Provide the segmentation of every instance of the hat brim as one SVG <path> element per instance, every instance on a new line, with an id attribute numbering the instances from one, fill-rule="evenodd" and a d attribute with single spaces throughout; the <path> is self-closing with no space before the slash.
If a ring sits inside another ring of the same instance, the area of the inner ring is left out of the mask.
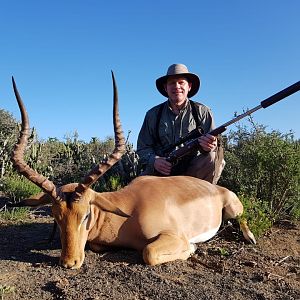
<path id="1" fill-rule="evenodd" d="M 165 85 L 167 81 L 170 77 L 175 77 L 181 76 L 187 78 L 187 79 L 192 85 L 191 89 L 188 94 L 187 96 L 190 98 L 194 96 L 198 91 L 200 87 L 200 79 L 196 74 L 190 73 L 181 73 L 183 74 L 167 75 L 163 76 L 157 79 L 156 82 L 156 86 L 158 90 L 163 96 L 168 97 L 168 95 L 165 89 Z"/>

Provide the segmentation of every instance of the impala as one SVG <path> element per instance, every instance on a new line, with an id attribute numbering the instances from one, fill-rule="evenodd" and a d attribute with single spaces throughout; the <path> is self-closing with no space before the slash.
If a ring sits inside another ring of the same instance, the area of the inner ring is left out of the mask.
<path id="1" fill-rule="evenodd" d="M 237 196 L 227 189 L 196 178 L 185 176 L 164 177 L 148 176 L 141 176 L 132 181 L 129 185 L 118 191 L 99 193 L 90 188 L 108 169 L 120 159 L 125 150 L 125 141 L 119 117 L 117 87 L 112 73 L 114 97 L 113 118 L 115 137 L 115 149 L 107 160 L 94 167 L 80 183 L 71 183 L 58 187 L 51 181 L 28 166 L 24 159 L 24 154 L 29 134 L 29 119 L 24 105 L 18 92 L 14 79 L 13 84 L 14 91 L 22 117 L 22 125 L 19 138 L 12 155 L 13 163 L 18 172 L 23 175 L 43 190 L 41 194 L 35 195 L 16 204 L 13 206 L 28 206 L 35 207 L 52 203 L 52 213 L 60 229 L 60 234 L 62 249 L 59 264 L 66 268 L 76 269 L 81 267 L 84 261 L 85 254 L 84 250 L 87 241 L 92 250 L 97 252 L 103 250 L 105 246 L 128 247 L 141 251 L 145 264 L 154 265 L 179 259 L 186 260 L 196 249 L 195 244 L 212 238 L 217 232 L 223 219 L 238 218 L 243 212 L 243 207 Z M 245 221 L 240 223 L 240 227 L 246 240 L 255 244 L 255 239 Z"/>

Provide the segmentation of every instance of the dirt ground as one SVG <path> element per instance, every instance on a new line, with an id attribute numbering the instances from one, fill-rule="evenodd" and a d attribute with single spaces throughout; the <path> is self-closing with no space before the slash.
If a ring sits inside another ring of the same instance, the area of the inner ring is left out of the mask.
<path id="1" fill-rule="evenodd" d="M 199 245 L 195 255 L 186 261 L 177 261 L 153 267 L 143 264 L 141 256 L 135 250 L 117 249 L 102 254 L 94 253 L 87 248 L 85 262 L 80 270 L 66 270 L 57 265 L 60 254 L 60 244 L 58 232 L 51 244 L 47 241 L 52 229 L 52 218 L 41 211 L 35 211 L 29 223 L 21 225 L 0 222 L 0 287 L 6 287 L 6 292 L 2 295 L 3 299 L 86 299 L 233 299 L 260 299 L 300 299 L 300 223 L 282 222 L 274 227 L 263 237 L 259 239 L 257 245 L 246 244 L 234 226 L 227 225 L 222 228 L 217 236 L 208 242 Z"/>

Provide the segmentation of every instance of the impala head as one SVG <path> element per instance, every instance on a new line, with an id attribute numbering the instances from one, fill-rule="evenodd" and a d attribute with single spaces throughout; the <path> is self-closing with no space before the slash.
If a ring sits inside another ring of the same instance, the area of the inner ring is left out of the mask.
<path id="1" fill-rule="evenodd" d="M 118 111 L 118 98 L 117 89 L 113 73 L 112 74 L 114 95 L 113 118 L 115 137 L 115 149 L 105 162 L 100 163 L 91 170 L 80 183 L 73 183 L 58 187 L 51 181 L 28 166 L 24 159 L 24 154 L 30 133 L 29 120 L 27 112 L 22 100 L 18 92 L 14 79 L 12 79 L 14 91 L 20 109 L 22 120 L 22 125 L 19 138 L 12 155 L 12 160 L 17 171 L 42 189 L 43 192 L 23 201 L 27 206 L 38 206 L 52 203 L 52 213 L 60 229 L 62 249 L 60 260 L 60 264 L 67 268 L 80 268 L 84 260 L 84 249 L 90 229 L 94 223 L 91 212 L 93 208 L 92 204 L 96 204 L 103 210 L 125 216 L 120 210 L 111 203 L 103 199 L 102 203 L 94 203 L 96 193 L 89 187 L 94 183 L 110 168 L 120 159 L 125 150 L 125 139 L 123 134 Z"/>

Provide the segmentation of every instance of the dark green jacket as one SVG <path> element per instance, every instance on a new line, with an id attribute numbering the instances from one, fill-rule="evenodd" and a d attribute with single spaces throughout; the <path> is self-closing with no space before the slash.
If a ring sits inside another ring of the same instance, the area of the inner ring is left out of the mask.
<path id="1" fill-rule="evenodd" d="M 164 156 L 163 152 L 166 147 L 177 142 L 179 138 L 184 137 L 196 127 L 196 123 L 193 117 L 190 101 L 188 101 L 186 106 L 182 109 L 178 115 L 174 114 L 168 103 L 168 101 L 164 102 L 158 129 L 159 139 L 157 139 L 157 132 L 156 127 L 160 104 L 152 108 L 147 112 L 141 129 L 139 133 L 137 144 L 137 154 L 139 155 L 140 161 L 144 169 L 148 170 L 151 174 L 153 171 L 153 167 L 155 156 Z M 208 132 L 215 128 L 214 120 L 210 109 L 206 106 L 200 103 L 194 101 L 199 120 L 204 133 Z"/>

